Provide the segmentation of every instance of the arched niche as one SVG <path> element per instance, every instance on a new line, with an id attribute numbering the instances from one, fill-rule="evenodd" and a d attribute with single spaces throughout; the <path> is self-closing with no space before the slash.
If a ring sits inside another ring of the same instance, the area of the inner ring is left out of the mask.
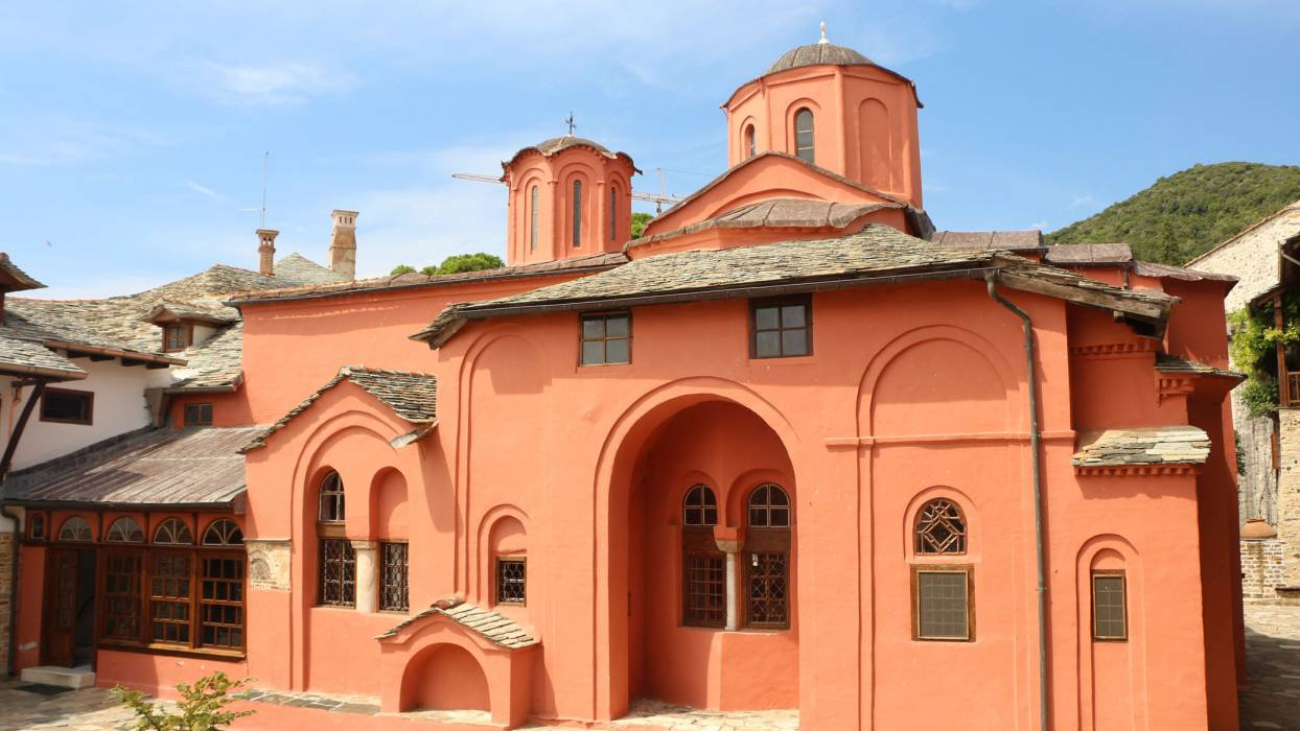
<path id="1" fill-rule="evenodd" d="M 893 131 L 888 108 L 879 98 L 868 98 L 859 104 L 858 115 L 860 134 L 858 141 L 862 179 L 867 186 L 887 191 L 896 190 L 895 179 L 899 172 L 893 156 Z"/>
<path id="2" fill-rule="evenodd" d="M 454 644 L 436 644 L 422 650 L 408 663 L 403 679 L 403 710 L 466 710 L 491 711 L 490 694 L 488 679 L 479 661 L 469 650 Z"/>
<path id="3" fill-rule="evenodd" d="M 380 539 L 409 539 L 408 492 L 407 481 L 402 473 L 394 468 L 384 468 L 375 475 L 371 489 L 373 530 L 373 537 Z"/>

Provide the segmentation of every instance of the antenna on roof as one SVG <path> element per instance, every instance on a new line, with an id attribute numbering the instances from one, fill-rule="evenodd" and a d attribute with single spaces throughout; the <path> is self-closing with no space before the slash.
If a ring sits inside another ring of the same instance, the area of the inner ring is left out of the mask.
<path id="1" fill-rule="evenodd" d="M 265 151 L 263 162 L 263 175 L 262 202 L 260 208 L 245 208 L 240 210 L 251 212 L 260 212 L 260 228 L 266 228 L 267 196 L 267 186 L 269 158 L 269 151 Z"/>
<path id="2" fill-rule="evenodd" d="M 574 131 L 576 128 L 574 117 L 571 111 L 568 117 L 566 120 L 564 120 L 568 127 L 568 136 L 573 136 Z"/>
<path id="3" fill-rule="evenodd" d="M 825 21 L 821 21 L 820 26 L 821 37 L 817 44 L 830 44 L 827 36 L 827 25 Z"/>

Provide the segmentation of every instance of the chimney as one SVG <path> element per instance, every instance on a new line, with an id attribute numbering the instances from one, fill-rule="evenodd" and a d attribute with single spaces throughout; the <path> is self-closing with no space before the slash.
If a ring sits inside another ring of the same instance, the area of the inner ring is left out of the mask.
<path id="1" fill-rule="evenodd" d="M 274 268 L 275 240 L 279 232 L 275 230 L 260 229 L 256 231 L 259 242 L 258 252 L 259 256 L 259 273 L 268 277 L 275 276 Z"/>
<path id="2" fill-rule="evenodd" d="M 356 219 L 359 214 L 355 211 L 335 210 L 332 213 L 333 225 L 329 255 L 329 266 L 332 271 L 350 280 L 355 278 L 356 242 Z"/>

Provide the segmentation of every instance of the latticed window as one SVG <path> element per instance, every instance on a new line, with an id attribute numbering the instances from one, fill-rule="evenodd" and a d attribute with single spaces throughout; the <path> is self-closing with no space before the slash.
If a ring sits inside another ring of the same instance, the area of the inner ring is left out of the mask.
<path id="1" fill-rule="evenodd" d="M 174 352 L 183 350 L 189 346 L 190 342 L 190 329 L 188 325 L 177 323 L 167 324 L 164 328 L 164 352 Z"/>
<path id="2" fill-rule="evenodd" d="M 189 645 L 191 637 L 191 556 L 186 553 L 159 552 L 154 554 L 151 567 L 149 596 L 151 629 L 150 636 L 153 642 L 160 643 Z"/>
<path id="3" fill-rule="evenodd" d="M 785 628 L 789 626 L 789 571 L 790 527 L 793 522 L 788 494 L 778 485 L 768 483 L 755 488 L 748 500 L 747 520 L 750 529 L 746 542 L 745 571 L 746 593 L 746 617 L 750 627 Z"/>
<path id="4" fill-rule="evenodd" d="M 89 542 L 93 540 L 93 535 L 90 526 L 85 519 L 79 516 L 73 516 L 64 521 L 60 529 L 58 536 L 58 541 L 73 542 Z"/>
<path id="5" fill-rule="evenodd" d="M 130 517 L 124 516 L 115 520 L 110 526 L 105 536 L 105 541 L 115 543 L 143 543 L 145 539 L 144 533 L 139 523 Z"/>
<path id="6" fill-rule="evenodd" d="M 104 582 L 104 619 L 103 638 L 113 640 L 139 641 L 141 637 L 141 611 L 142 599 L 140 582 L 143 574 L 142 552 L 136 551 L 125 551 L 115 550 L 106 552 Z"/>
<path id="7" fill-rule="evenodd" d="M 238 554 L 225 555 L 205 555 L 200 559 L 201 565 L 199 609 L 200 613 L 200 644 L 205 647 L 239 650 L 244 646 L 244 559 Z"/>
<path id="8" fill-rule="evenodd" d="M 937 567 L 914 567 L 913 575 L 914 589 L 914 638 L 924 640 L 948 640 L 965 641 L 973 639 L 973 618 L 971 612 L 972 573 L 970 567 L 941 566 Z"/>
<path id="9" fill-rule="evenodd" d="M 320 577 L 319 604 L 330 606 L 355 606 L 355 594 L 356 560 L 355 551 L 350 541 L 345 539 L 326 538 L 320 541 Z"/>
<path id="10" fill-rule="evenodd" d="M 337 472 L 330 471 L 322 481 L 319 493 L 319 504 L 318 521 L 328 523 L 340 523 L 345 521 L 346 517 L 344 488 L 340 477 Z"/>
<path id="11" fill-rule="evenodd" d="M 747 570 L 749 577 L 748 616 L 750 625 L 760 627 L 788 627 L 788 552 L 782 551 L 774 552 L 750 552 Z"/>
<path id="12" fill-rule="evenodd" d="M 502 557 L 497 559 L 496 568 L 496 604 L 514 604 L 523 605 L 526 601 L 526 561 L 522 558 L 508 558 Z"/>
<path id="13" fill-rule="evenodd" d="M 927 502 L 918 513 L 915 530 L 915 550 L 917 554 L 932 555 L 958 555 L 965 554 L 967 550 L 967 533 L 966 522 L 958 505 L 950 500 L 940 498 Z"/>
<path id="14" fill-rule="evenodd" d="M 726 621 L 726 579 L 725 556 L 718 548 L 712 531 L 718 520 L 718 509 L 716 497 L 712 489 L 705 485 L 695 485 L 687 493 L 683 502 L 682 552 L 683 558 L 683 623 L 688 626 L 723 627 Z"/>
<path id="15" fill-rule="evenodd" d="M 209 402 L 203 403 L 190 403 L 185 405 L 183 414 L 185 426 L 209 426 L 213 424 L 213 404 Z"/>
<path id="16" fill-rule="evenodd" d="M 381 590 L 380 609 L 387 611 L 407 611 L 409 607 L 409 549 L 406 543 L 386 542 L 381 544 Z"/>
<path id="17" fill-rule="evenodd" d="M 189 527 L 181 519 L 170 518 L 163 521 L 155 531 L 153 544 L 160 545 L 190 545 L 194 543 L 193 534 Z"/>
<path id="18" fill-rule="evenodd" d="M 801 108 L 795 115 L 795 132 L 796 156 L 810 163 L 815 162 L 814 118 L 812 111 L 807 108 Z"/>
<path id="19" fill-rule="evenodd" d="M 212 522 L 204 533 L 203 546 L 237 546 L 243 543 L 242 531 L 234 521 L 222 518 Z"/>
<path id="20" fill-rule="evenodd" d="M 1099 571 L 1092 574 L 1093 625 L 1093 636 L 1094 640 L 1118 641 L 1127 639 L 1125 584 L 1125 576 L 1123 571 Z"/>
<path id="21" fill-rule="evenodd" d="M 626 312 L 587 314 L 581 317 L 581 365 L 621 364 L 630 362 L 630 314 Z"/>
<path id="22" fill-rule="evenodd" d="M 811 300 L 806 297 L 755 300 L 751 302 L 751 358 L 797 357 L 809 355 L 812 351 Z"/>

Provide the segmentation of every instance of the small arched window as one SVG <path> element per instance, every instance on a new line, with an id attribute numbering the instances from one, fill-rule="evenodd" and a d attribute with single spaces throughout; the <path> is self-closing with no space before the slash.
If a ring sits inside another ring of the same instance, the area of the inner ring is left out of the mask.
<path id="1" fill-rule="evenodd" d="M 573 184 L 572 238 L 572 246 L 579 247 L 581 243 L 582 205 L 582 184 L 581 180 L 575 180 Z"/>
<path id="2" fill-rule="evenodd" d="M 537 243 L 539 232 L 539 214 L 538 210 L 539 198 L 539 186 L 535 184 L 531 187 L 530 196 L 530 207 L 529 211 L 530 223 L 530 251 L 536 251 Z"/>
<path id="3" fill-rule="evenodd" d="M 234 521 L 224 518 L 215 521 L 209 525 L 204 534 L 202 542 L 204 546 L 230 546 L 241 545 L 243 541 L 242 531 Z"/>
<path id="4" fill-rule="evenodd" d="M 774 484 L 762 484 L 752 492 L 749 499 L 749 527 L 776 528 L 787 528 L 791 525 L 790 516 L 790 505 L 788 496 L 782 488 Z"/>
<path id="5" fill-rule="evenodd" d="M 93 540 L 92 532 L 90 526 L 85 519 L 79 516 L 73 516 L 64 521 L 60 529 L 58 536 L 58 541 L 75 542 L 89 542 Z"/>
<path id="6" fill-rule="evenodd" d="M 105 536 L 105 541 L 115 543 L 143 543 L 145 539 L 144 533 L 139 523 L 132 518 L 124 516 L 119 518 L 112 523 Z"/>
<path id="7" fill-rule="evenodd" d="M 345 499 L 344 490 L 341 478 L 337 472 L 331 470 L 322 481 L 319 493 L 319 504 L 318 521 L 325 523 L 341 523 L 346 521 Z"/>
<path id="8" fill-rule="evenodd" d="M 802 108 L 795 113 L 795 132 L 796 154 L 799 158 L 811 163 L 815 162 L 814 125 L 814 117 L 812 111 L 807 108 Z"/>
<path id="9" fill-rule="evenodd" d="M 191 529 L 183 522 L 176 518 L 168 518 L 159 525 L 155 532 L 153 543 L 157 545 L 191 545 L 195 542 Z"/>
<path id="10" fill-rule="evenodd" d="M 940 498 L 926 502 L 918 513 L 915 528 L 915 552 L 919 555 L 964 555 L 967 549 L 967 531 L 966 522 L 958 505 L 951 500 Z"/>
<path id="11" fill-rule="evenodd" d="M 717 502 L 713 491 L 708 486 L 700 484 L 691 488 L 685 497 L 683 511 L 683 523 L 687 526 L 712 526 L 717 524 Z"/>
<path id="12" fill-rule="evenodd" d="M 754 157 L 756 153 L 756 134 L 754 126 L 751 124 L 746 126 L 743 135 L 745 154 L 746 159 Z"/>

